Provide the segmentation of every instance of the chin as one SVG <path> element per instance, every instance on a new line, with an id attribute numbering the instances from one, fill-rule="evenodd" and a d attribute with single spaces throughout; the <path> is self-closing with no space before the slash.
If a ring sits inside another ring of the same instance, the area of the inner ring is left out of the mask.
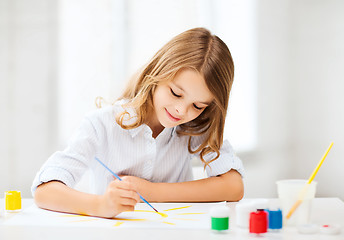
<path id="1" fill-rule="evenodd" d="M 178 125 L 179 124 L 163 124 L 161 125 L 165 128 L 172 128 Z"/>
<path id="2" fill-rule="evenodd" d="M 160 123 L 163 127 L 168 128 L 172 128 L 179 125 L 180 124 L 179 122 L 173 123 L 169 120 L 165 121 L 160 121 Z"/>

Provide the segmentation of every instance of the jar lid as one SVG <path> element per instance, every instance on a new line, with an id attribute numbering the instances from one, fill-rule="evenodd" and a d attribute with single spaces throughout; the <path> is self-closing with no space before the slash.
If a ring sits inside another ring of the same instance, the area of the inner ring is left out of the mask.
<path id="1" fill-rule="evenodd" d="M 320 232 L 324 234 L 327 234 L 332 235 L 339 234 L 341 229 L 340 226 L 341 225 L 335 224 L 325 224 L 327 225 L 322 225 L 320 228 Z"/>

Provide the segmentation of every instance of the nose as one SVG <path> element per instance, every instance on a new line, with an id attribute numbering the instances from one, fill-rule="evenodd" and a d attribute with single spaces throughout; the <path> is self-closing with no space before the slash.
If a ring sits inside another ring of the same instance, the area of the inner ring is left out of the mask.
<path id="1" fill-rule="evenodd" d="M 185 104 L 179 103 L 180 104 L 176 105 L 176 111 L 180 117 L 181 116 L 182 116 L 186 114 L 187 110 L 187 106 Z"/>

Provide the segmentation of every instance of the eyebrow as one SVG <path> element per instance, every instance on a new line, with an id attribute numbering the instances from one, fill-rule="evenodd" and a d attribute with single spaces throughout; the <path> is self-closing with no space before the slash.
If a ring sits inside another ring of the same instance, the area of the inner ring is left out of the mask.
<path id="1" fill-rule="evenodd" d="M 185 91 L 182 87 L 175 83 L 172 84 L 174 85 L 178 88 L 183 92 L 185 92 Z M 207 105 L 209 106 L 210 105 L 212 101 L 210 102 L 197 102 L 205 105 Z"/>

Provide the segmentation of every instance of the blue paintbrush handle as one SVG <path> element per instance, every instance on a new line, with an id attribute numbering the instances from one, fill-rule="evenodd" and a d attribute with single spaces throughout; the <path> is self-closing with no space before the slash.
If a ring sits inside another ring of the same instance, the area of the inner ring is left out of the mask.
<path id="1" fill-rule="evenodd" d="M 122 181 L 122 179 L 115 173 L 109 168 L 101 161 L 96 157 L 95 156 L 95 160 L 96 160 L 103 166 L 115 177 L 119 180 Z"/>

